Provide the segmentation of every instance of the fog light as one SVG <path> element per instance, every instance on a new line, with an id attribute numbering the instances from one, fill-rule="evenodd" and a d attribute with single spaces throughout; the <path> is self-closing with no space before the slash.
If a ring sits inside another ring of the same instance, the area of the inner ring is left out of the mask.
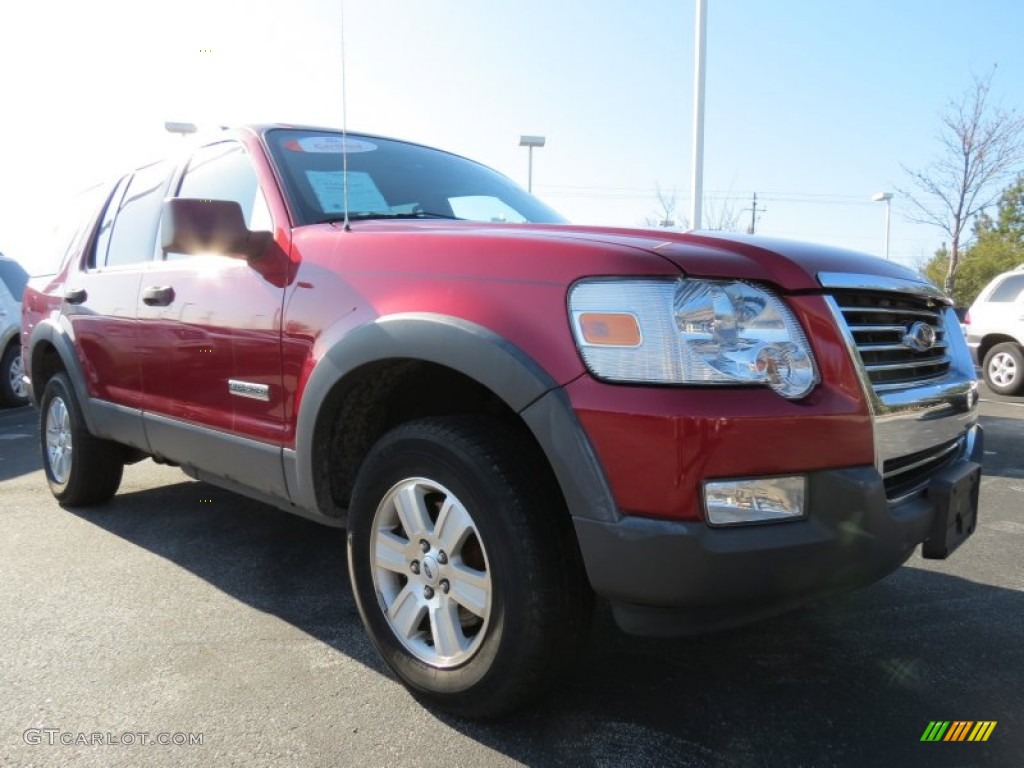
<path id="1" fill-rule="evenodd" d="M 740 478 L 711 481 L 704 483 L 704 504 L 709 525 L 733 525 L 770 522 L 798 519 L 804 517 L 804 505 L 806 494 L 806 478 L 801 476 L 766 478 Z"/>

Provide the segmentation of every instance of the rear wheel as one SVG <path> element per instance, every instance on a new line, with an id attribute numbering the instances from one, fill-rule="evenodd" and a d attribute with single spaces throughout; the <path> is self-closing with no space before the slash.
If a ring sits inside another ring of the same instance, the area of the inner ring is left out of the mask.
<path id="1" fill-rule="evenodd" d="M 97 438 L 88 432 L 73 390 L 65 374 L 60 373 L 53 376 L 46 385 L 41 402 L 40 430 L 43 464 L 50 489 L 54 496 L 62 505 L 83 506 L 105 502 L 115 494 L 122 478 L 123 466 L 123 451 L 118 444 Z"/>
<path id="2" fill-rule="evenodd" d="M 531 448 L 498 421 L 459 418 L 422 420 L 401 425 L 383 437 L 367 456 L 357 482 L 349 515 L 348 556 L 353 589 L 365 626 L 382 657 L 412 692 L 431 704 L 466 717 L 491 717 L 513 710 L 537 694 L 558 670 L 563 668 L 586 628 L 591 600 L 567 517 L 556 489 L 543 480 L 545 468 L 530 465 Z"/>
<path id="3" fill-rule="evenodd" d="M 983 367 L 983 375 L 988 387 L 998 394 L 1011 396 L 1021 394 L 1024 390 L 1024 355 L 1020 346 L 1012 342 L 1006 342 L 994 346 L 985 356 Z"/>
<path id="4" fill-rule="evenodd" d="M 22 406 L 29 402 L 28 388 L 23 379 L 24 371 L 23 360 L 20 348 L 16 342 L 9 345 L 0 358 L 0 402 L 13 406 Z"/>

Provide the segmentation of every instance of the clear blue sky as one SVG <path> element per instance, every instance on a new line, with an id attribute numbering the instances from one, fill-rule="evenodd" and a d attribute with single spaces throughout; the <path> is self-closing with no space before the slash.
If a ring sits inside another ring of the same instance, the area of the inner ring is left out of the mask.
<path id="1" fill-rule="evenodd" d="M 690 0 L 555 0 L 482 1 L 344 0 L 349 128 L 415 140 L 467 155 L 526 183 L 526 150 L 517 147 L 519 134 L 543 134 L 549 143 L 535 153 L 534 192 L 575 222 L 636 225 L 657 209 L 655 187 L 677 192 L 682 213 L 689 208 L 694 1 Z M 766 209 L 757 226 L 763 234 L 830 243 L 879 254 L 883 243 L 884 206 L 869 202 L 871 194 L 908 185 L 900 165 L 922 166 L 936 153 L 937 111 L 996 63 L 994 94 L 1006 107 L 1024 108 L 1024 4 L 1011 0 L 861 0 L 850 2 L 815 0 L 709 0 L 705 175 L 706 205 L 748 208 L 754 191 Z M 192 121 L 203 127 L 254 121 L 341 125 L 341 0 L 128 2 L 52 0 L 44 4 L 4 3 L 0 15 L 0 250 L 33 266 L 44 259 L 44 241 L 70 194 L 182 144 L 163 132 L 164 120 Z M 905 221 L 906 201 L 893 200 L 892 257 L 912 266 L 925 260 L 944 240 L 940 231 Z"/>

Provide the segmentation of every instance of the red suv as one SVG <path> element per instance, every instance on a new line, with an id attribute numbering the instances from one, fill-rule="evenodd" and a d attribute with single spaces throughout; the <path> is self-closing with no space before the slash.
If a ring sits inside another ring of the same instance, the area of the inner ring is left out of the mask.
<path id="1" fill-rule="evenodd" d="M 875 581 L 901 565 L 922 541 L 925 557 L 944 557 L 974 531 L 982 450 L 973 365 L 949 300 L 908 270 L 871 257 L 815 246 L 733 236 L 573 226 L 501 175 L 459 156 L 392 139 L 271 125 L 222 134 L 181 160 L 144 166 L 116 181 L 76 230 L 58 275 L 25 290 L 22 340 L 33 396 L 40 409 L 45 476 L 62 505 L 100 504 L 116 493 L 124 465 L 150 456 L 199 478 L 329 525 L 346 527 L 351 584 L 366 628 L 384 659 L 414 694 L 457 713 L 488 717 L 521 705 L 570 657 L 586 627 L 593 594 L 609 600 L 620 627 L 636 634 L 683 634 L 730 626 L 784 610 L 816 596 Z"/>

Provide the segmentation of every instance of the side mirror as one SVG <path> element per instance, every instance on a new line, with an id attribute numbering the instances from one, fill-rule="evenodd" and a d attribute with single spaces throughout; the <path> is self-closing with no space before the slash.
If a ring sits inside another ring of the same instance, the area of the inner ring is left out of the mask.
<path id="1" fill-rule="evenodd" d="M 171 198 L 164 201 L 161 231 L 161 245 L 164 253 L 171 252 L 193 255 L 205 253 L 214 253 L 236 258 L 254 259 L 261 256 L 272 239 L 271 232 L 252 231 L 247 228 L 240 205 L 234 201 Z"/>

